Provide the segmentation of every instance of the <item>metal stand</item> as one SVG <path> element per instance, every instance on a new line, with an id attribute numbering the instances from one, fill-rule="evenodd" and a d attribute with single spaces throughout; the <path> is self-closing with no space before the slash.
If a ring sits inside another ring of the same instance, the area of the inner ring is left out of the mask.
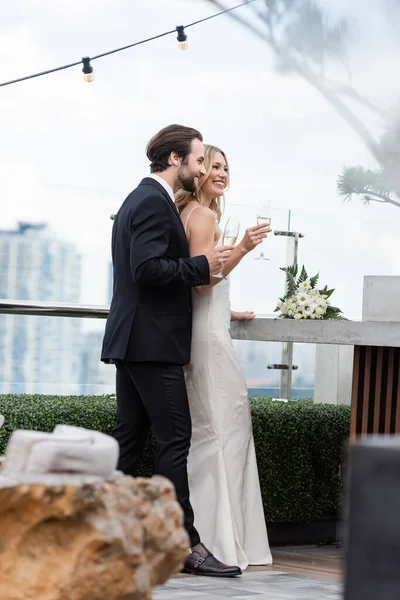
<path id="1" fill-rule="evenodd" d="M 268 365 L 267 369 L 277 369 L 281 370 L 280 398 L 291 399 L 292 377 L 292 371 L 298 369 L 298 366 L 293 365 L 293 342 L 284 342 L 282 346 L 282 364 Z M 274 231 L 274 235 L 287 237 L 287 251 L 286 266 L 294 265 L 298 265 L 298 245 L 299 239 L 304 237 L 303 233 L 287 231 Z"/>

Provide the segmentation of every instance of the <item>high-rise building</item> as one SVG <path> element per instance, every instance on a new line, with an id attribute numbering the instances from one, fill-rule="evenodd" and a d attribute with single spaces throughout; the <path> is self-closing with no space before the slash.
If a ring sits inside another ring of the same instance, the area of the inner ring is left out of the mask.
<path id="1" fill-rule="evenodd" d="M 89 331 L 84 334 L 82 338 L 81 370 L 80 389 L 80 394 L 85 395 L 92 395 L 115 394 L 116 382 L 116 370 L 114 365 L 110 365 L 100 362 L 101 351 L 104 331 Z"/>
<path id="2" fill-rule="evenodd" d="M 9 315 L 0 315 L 0 388 L 1 392 L 30 393 L 72 394 L 78 393 L 80 349 L 80 320 L 75 318 Z M 81 259 L 74 245 L 62 241 L 52 234 L 45 223 L 38 224 L 21 222 L 15 230 L 0 230 L 0 297 L 10 299 L 77 303 L 80 297 Z"/>
<path id="3" fill-rule="evenodd" d="M 100 330 L 86 332 L 82 337 L 82 343 L 80 389 L 80 393 L 86 395 L 91 395 L 114 394 L 116 383 L 115 366 L 102 363 L 100 359 L 102 344 L 104 333 L 104 327 Z M 107 266 L 107 286 L 106 290 L 107 302 L 110 305 L 113 292 L 113 267 L 110 261 Z"/>

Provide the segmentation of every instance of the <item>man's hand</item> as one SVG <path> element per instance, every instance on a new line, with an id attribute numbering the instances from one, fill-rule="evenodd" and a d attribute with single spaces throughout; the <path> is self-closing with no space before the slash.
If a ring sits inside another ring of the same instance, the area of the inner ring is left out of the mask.
<path id="1" fill-rule="evenodd" d="M 205 254 L 209 264 L 210 274 L 214 274 L 220 272 L 223 266 L 230 256 L 232 251 L 235 248 L 232 246 L 219 246 L 214 248 Z"/>

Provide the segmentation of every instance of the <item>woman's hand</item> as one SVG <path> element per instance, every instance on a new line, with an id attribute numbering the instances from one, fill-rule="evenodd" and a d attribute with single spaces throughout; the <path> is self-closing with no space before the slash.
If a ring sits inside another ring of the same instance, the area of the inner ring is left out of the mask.
<path id="1" fill-rule="evenodd" d="M 250 311 L 240 312 L 231 311 L 231 321 L 238 321 L 253 320 L 255 317 L 255 313 Z"/>
<path id="2" fill-rule="evenodd" d="M 262 243 L 267 236 L 272 230 L 264 224 L 251 227 L 247 229 L 243 238 L 238 246 L 244 248 L 245 252 L 249 252 L 253 250 L 261 243 Z"/>

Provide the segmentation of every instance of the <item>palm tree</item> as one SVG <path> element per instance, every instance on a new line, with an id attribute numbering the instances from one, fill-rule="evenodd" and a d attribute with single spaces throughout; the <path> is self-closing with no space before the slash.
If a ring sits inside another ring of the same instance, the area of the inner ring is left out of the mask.
<path id="1" fill-rule="evenodd" d="M 392 118 L 387 122 L 386 129 L 380 140 L 381 153 L 380 168 L 376 170 L 371 170 L 361 166 L 345 166 L 336 183 L 339 196 L 345 201 L 349 201 L 355 196 L 361 197 L 364 204 L 376 202 L 400 207 L 400 175 L 398 167 L 400 163 L 400 106 Z"/>
<path id="2" fill-rule="evenodd" d="M 337 185 L 338 195 L 345 201 L 351 201 L 355 195 L 362 198 L 363 203 L 367 205 L 371 202 L 385 203 L 400 207 L 400 202 L 392 197 L 396 194 L 387 187 L 385 179 L 384 170 L 370 170 L 360 165 L 358 166 L 344 167 L 342 173 L 338 176 Z"/>

